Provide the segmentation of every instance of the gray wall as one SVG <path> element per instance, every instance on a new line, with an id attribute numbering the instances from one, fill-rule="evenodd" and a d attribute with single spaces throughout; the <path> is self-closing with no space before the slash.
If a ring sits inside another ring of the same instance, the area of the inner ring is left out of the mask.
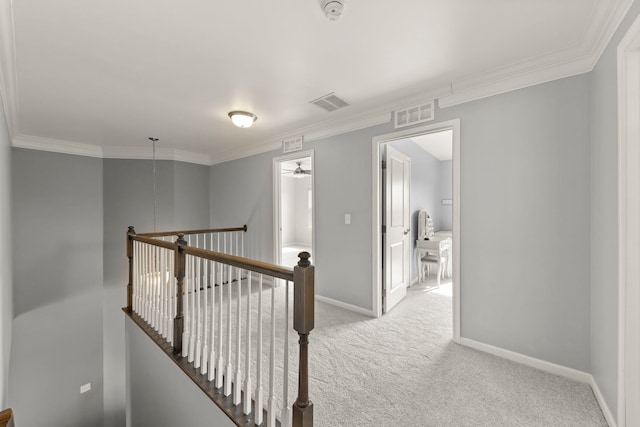
<path id="1" fill-rule="evenodd" d="M 371 272 L 371 202 L 371 157 L 372 137 L 390 131 L 390 125 L 383 125 L 304 144 L 304 149 L 315 149 L 314 156 L 316 249 L 317 253 L 313 255 L 316 268 L 316 293 L 324 296 L 369 309 L 372 305 Z M 269 262 L 273 261 L 273 202 L 272 159 L 282 154 L 279 150 L 211 166 L 211 220 L 213 226 L 229 226 L 247 221 L 248 226 L 249 256 Z M 344 213 L 351 213 L 352 225 L 344 225 Z"/>
<path id="2" fill-rule="evenodd" d="M 128 414 L 126 425 L 132 427 L 145 426 L 164 427 L 187 426 L 191 427 L 230 426 L 234 425 L 222 411 L 178 368 L 136 324 L 127 317 L 125 321 L 126 328 L 127 370 L 128 374 L 127 391 L 127 400 Z"/>
<path id="3" fill-rule="evenodd" d="M 611 411 L 617 416 L 617 375 L 618 299 L 618 240 L 617 235 L 618 195 L 617 180 L 618 175 L 617 150 L 618 127 L 617 102 L 617 46 L 631 24 L 640 13 L 640 3 L 636 0 L 600 59 L 591 76 L 591 207 L 591 222 L 590 226 L 591 248 L 591 371 Z"/>
<path id="4" fill-rule="evenodd" d="M 7 399 L 8 385 L 8 375 L 11 346 L 13 311 L 11 243 L 12 239 L 11 220 L 11 142 L 3 107 L 2 99 L 0 97 L 0 233 L 3 237 L 0 241 L 0 329 L 2 347 L 0 351 L 0 408 L 8 407 Z"/>
<path id="5" fill-rule="evenodd" d="M 589 127 L 590 75 L 581 75 L 436 111 L 437 121 L 461 118 L 461 237 L 462 336 L 580 370 L 589 370 L 590 280 L 589 270 L 590 252 L 590 164 Z M 305 144 L 305 148 L 315 148 L 317 252 L 314 256 L 317 269 L 317 293 L 368 309 L 372 308 L 371 245 L 371 163 L 372 137 L 391 132 L 391 126 L 387 124 Z M 271 160 L 279 152 L 272 152 L 212 166 L 212 222 L 247 216 L 254 219 L 253 231 L 258 227 L 265 240 L 254 242 L 256 255 L 271 261 L 272 241 Z M 352 226 L 343 225 L 344 212 L 352 213 Z"/>
<path id="6" fill-rule="evenodd" d="M 104 273 L 103 306 L 104 378 L 104 427 L 113 427 L 125 425 L 125 377 L 124 316 L 120 308 L 126 305 L 125 287 L 128 282 L 128 263 L 125 252 L 127 227 L 133 224 L 138 232 L 153 232 L 153 170 L 151 161 L 138 160 L 104 159 Z M 173 226 L 173 164 L 168 161 L 158 161 L 156 165 L 157 185 L 157 230 L 165 230 Z"/>
<path id="7" fill-rule="evenodd" d="M 127 272 L 128 267 L 125 249 L 127 227 L 132 224 L 139 233 L 153 231 L 153 162 L 148 160 L 134 160 L 104 159 L 104 280 L 103 305 L 104 327 L 104 398 L 105 427 L 125 425 L 125 381 L 124 316 L 121 309 L 126 303 L 125 285 L 128 281 Z M 156 161 L 157 230 L 166 230 L 207 228 L 209 224 L 209 167 L 170 161 Z"/>
<path id="8" fill-rule="evenodd" d="M 585 371 L 590 370 L 590 271 L 590 163 L 589 130 L 590 74 L 584 74 L 436 111 L 437 120 L 461 118 L 461 314 L 462 336 L 551 362 Z"/>
<path id="9" fill-rule="evenodd" d="M 78 426 L 101 425 L 103 408 L 102 377 L 102 303 L 103 248 L 102 160 L 98 159 L 22 149 L 12 149 L 14 280 L 14 304 L 13 339 L 9 383 L 9 403 L 15 410 L 17 424 L 24 427 L 50 425 Z M 80 386 L 90 381 L 92 390 L 80 395 Z"/>

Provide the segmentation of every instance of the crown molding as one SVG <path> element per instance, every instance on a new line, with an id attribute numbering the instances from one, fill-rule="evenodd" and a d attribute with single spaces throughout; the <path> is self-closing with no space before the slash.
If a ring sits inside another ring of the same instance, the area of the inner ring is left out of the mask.
<path id="1" fill-rule="evenodd" d="M 153 159 L 153 154 L 149 147 L 100 146 L 95 145 L 19 134 L 13 138 L 12 145 L 17 148 L 21 148 L 98 158 L 129 159 L 138 159 L 149 160 Z M 189 163 L 205 165 L 211 165 L 210 158 L 208 155 L 175 149 L 165 148 L 158 148 L 156 151 L 156 160 L 163 160 L 179 161 Z"/>
<path id="2" fill-rule="evenodd" d="M 543 83 L 592 71 L 634 0 L 616 0 L 613 6 L 608 6 L 599 1 L 593 10 L 587 26 L 583 42 L 570 48 L 558 51 L 545 55 L 516 62 L 507 66 L 496 68 L 485 73 L 451 83 L 451 94 L 439 99 L 439 107 L 444 108 L 508 92 Z"/>
<path id="3" fill-rule="evenodd" d="M 165 148 L 161 147 L 156 149 L 155 160 L 163 160 L 178 161 L 196 164 L 207 165 L 211 164 L 209 155 L 171 148 Z M 136 147 L 114 146 L 105 146 L 103 149 L 103 157 L 113 159 L 128 159 L 153 160 L 153 153 L 150 147 Z"/>
<path id="4" fill-rule="evenodd" d="M 357 116 L 349 116 L 342 119 L 327 121 L 311 125 L 298 128 L 292 131 L 275 136 L 264 142 L 252 145 L 243 149 L 230 151 L 216 157 L 212 164 L 221 163 L 263 153 L 281 148 L 284 139 L 297 135 L 304 135 L 304 143 L 325 138 L 389 122 L 390 120 L 390 112 L 384 113 L 369 113 Z"/>
<path id="5" fill-rule="evenodd" d="M 416 104 L 433 100 L 443 95 L 452 93 L 448 84 L 417 93 L 409 97 L 404 97 L 380 104 L 363 112 L 336 119 L 330 119 L 310 125 L 304 126 L 275 136 L 259 144 L 255 144 L 241 150 L 229 151 L 218 156 L 213 160 L 212 164 L 217 164 L 267 152 L 281 148 L 282 140 L 299 135 L 304 135 L 304 143 L 323 139 L 374 126 L 391 122 L 391 114 L 395 110 L 409 107 Z"/>
<path id="6" fill-rule="evenodd" d="M 206 165 L 216 164 L 275 150 L 281 147 L 282 140 L 294 135 L 304 135 L 304 142 L 318 140 L 389 122 L 393 111 L 437 98 L 440 109 L 591 71 L 594 67 L 632 4 L 634 0 L 612 0 L 609 4 L 598 2 L 593 10 L 582 42 L 568 49 L 561 50 L 542 56 L 528 59 L 506 66 L 493 69 L 479 75 L 455 81 L 426 90 L 415 90 L 413 94 L 380 104 L 363 112 L 344 117 L 328 119 L 321 122 L 291 130 L 238 150 L 230 150 L 214 157 L 184 150 L 160 148 L 155 155 L 157 159 L 178 161 Z M 17 147 L 104 158 L 152 159 L 148 149 L 141 147 L 102 147 L 93 145 L 25 135 L 17 133 L 17 89 L 12 4 L 11 0 L 0 0 L 0 88 L 10 131 L 13 136 L 13 145 Z M 408 88 L 401 93 L 410 93 Z"/>
<path id="7" fill-rule="evenodd" d="M 27 135 L 19 134 L 13 137 L 12 143 L 13 147 L 44 151 L 55 152 L 65 154 L 102 158 L 103 156 L 103 148 L 99 146 L 95 145 L 67 141 L 33 136 Z"/>
<path id="8" fill-rule="evenodd" d="M 15 60 L 15 41 L 14 30 L 13 9 L 11 0 L 0 0 L 0 93 L 10 134 L 13 137 L 17 132 L 17 115 L 18 109 L 16 61 Z"/>

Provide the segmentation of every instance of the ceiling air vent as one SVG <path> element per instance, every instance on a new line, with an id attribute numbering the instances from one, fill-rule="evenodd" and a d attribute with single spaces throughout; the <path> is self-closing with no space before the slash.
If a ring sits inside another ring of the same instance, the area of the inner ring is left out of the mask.
<path id="1" fill-rule="evenodd" d="M 415 124 L 433 120 L 434 118 L 434 101 L 430 101 L 430 102 L 400 110 L 396 110 L 394 113 L 394 120 L 395 128 L 399 128 Z"/>
<path id="2" fill-rule="evenodd" d="M 325 110 L 329 112 L 348 106 L 349 104 L 345 101 L 333 93 L 330 93 L 310 102 L 312 104 L 316 105 Z"/>

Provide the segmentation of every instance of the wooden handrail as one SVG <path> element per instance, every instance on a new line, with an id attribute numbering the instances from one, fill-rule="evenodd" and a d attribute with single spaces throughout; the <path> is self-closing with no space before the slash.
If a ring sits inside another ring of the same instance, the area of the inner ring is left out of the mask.
<path id="1" fill-rule="evenodd" d="M 124 310 L 132 315 L 134 256 L 134 241 L 174 251 L 174 271 L 176 282 L 175 316 L 173 320 L 173 353 L 176 358 L 182 353 L 183 344 L 184 319 L 183 306 L 186 266 L 186 254 L 246 270 L 293 282 L 294 288 L 293 328 L 298 332 L 299 340 L 298 395 L 292 410 L 293 427 L 313 427 L 313 404 L 309 399 L 308 347 L 310 331 L 314 328 L 315 293 L 314 288 L 315 267 L 310 263 L 310 253 L 300 252 L 298 265 L 292 269 L 234 255 L 188 246 L 183 232 L 170 232 L 136 234 L 134 227 L 129 227 L 127 234 L 127 256 L 129 260 L 129 281 L 127 287 L 127 306 Z M 179 236 L 175 243 L 157 239 L 152 237 L 175 235 Z M 246 231 L 246 226 L 241 228 L 215 229 L 219 232 L 228 231 Z M 192 230 L 192 235 L 211 230 Z"/>
<path id="2" fill-rule="evenodd" d="M 247 232 L 247 224 L 242 227 L 228 228 L 205 229 L 187 230 L 175 231 L 157 232 L 143 233 L 137 234 L 138 236 L 153 237 L 157 237 L 176 236 L 180 234 L 187 235 L 195 234 L 214 233 L 231 232 L 242 231 Z"/>
<path id="3" fill-rule="evenodd" d="M 188 246 L 184 248 L 186 254 L 222 263 L 250 271 L 275 277 L 289 281 L 294 281 L 294 274 L 292 269 L 238 256 L 226 254 Z"/>
<path id="4" fill-rule="evenodd" d="M 267 263 L 251 259 L 198 248 L 191 246 L 187 246 L 185 241 L 184 250 L 185 254 L 191 255 L 206 259 L 213 261 L 220 262 L 240 268 L 290 281 L 294 281 L 293 270 L 290 268 L 282 267 Z M 130 235 L 130 240 L 137 241 L 175 251 L 178 249 L 178 244 L 139 235 Z M 180 233 L 179 236 L 184 236 Z"/>
<path id="5" fill-rule="evenodd" d="M 13 414 L 11 407 L 0 412 L 0 427 L 14 427 Z"/>

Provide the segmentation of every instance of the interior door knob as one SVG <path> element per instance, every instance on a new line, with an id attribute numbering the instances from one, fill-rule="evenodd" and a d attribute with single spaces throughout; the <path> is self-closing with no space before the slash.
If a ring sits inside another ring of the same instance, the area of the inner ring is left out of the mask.
<path id="1" fill-rule="evenodd" d="M 404 231 L 404 235 L 407 235 L 410 231 L 410 229 L 408 229 Z"/>

